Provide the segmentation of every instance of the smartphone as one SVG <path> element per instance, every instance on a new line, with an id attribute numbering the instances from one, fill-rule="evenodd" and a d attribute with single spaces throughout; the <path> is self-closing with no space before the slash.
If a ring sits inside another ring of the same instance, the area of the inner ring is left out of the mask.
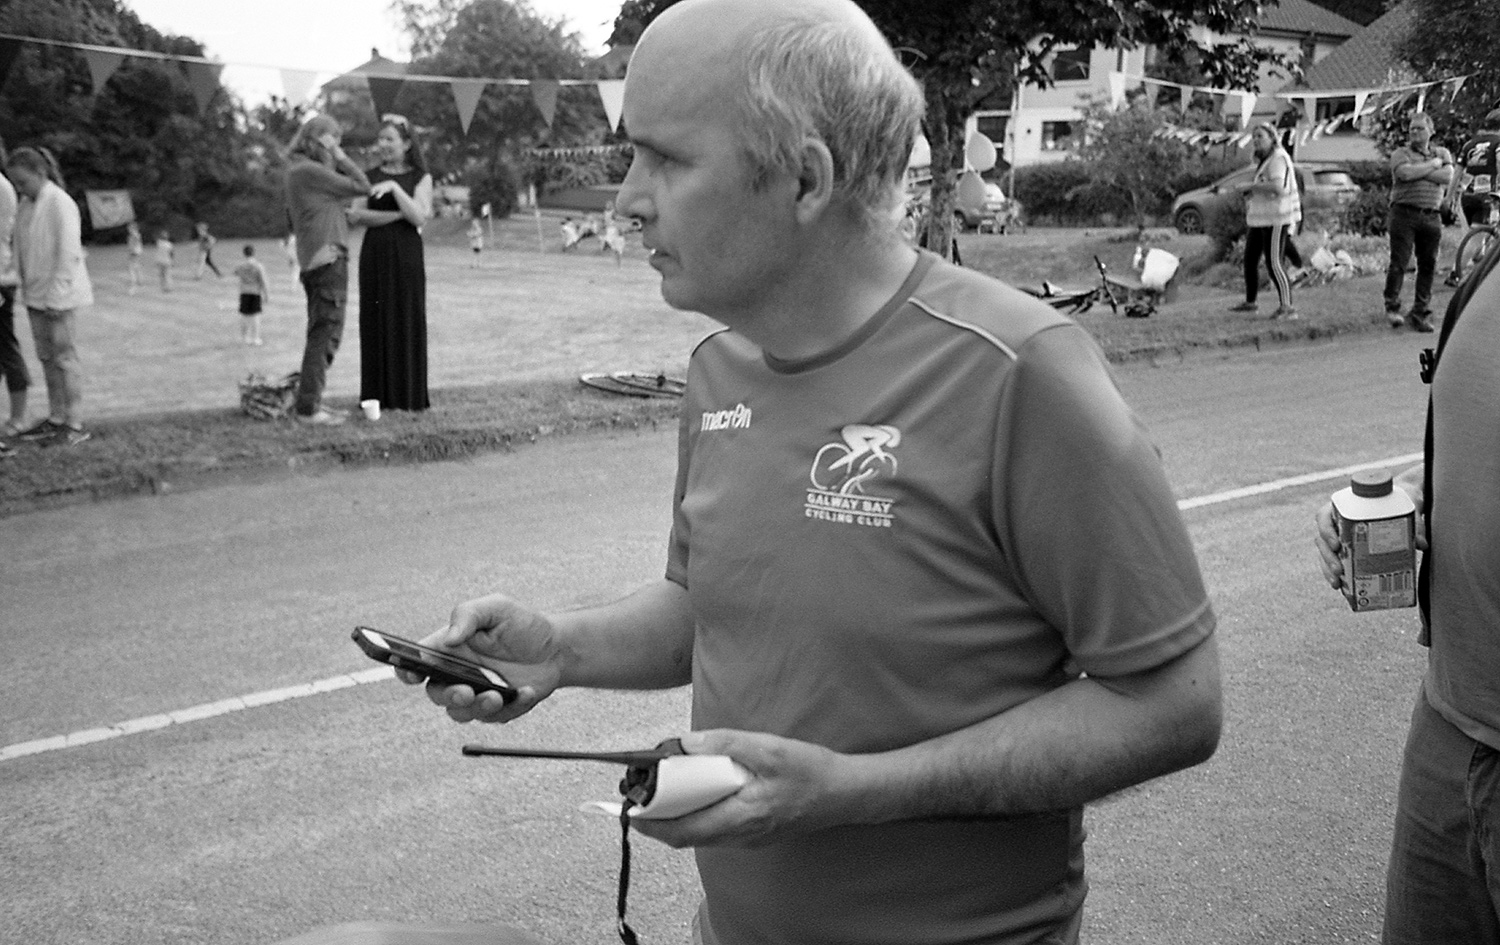
<path id="1" fill-rule="evenodd" d="M 478 663 L 399 637 L 366 627 L 356 627 L 351 638 L 372 659 L 424 676 L 430 680 L 442 683 L 468 685 L 476 691 L 497 691 L 508 704 L 518 695 L 515 687 L 499 673 Z"/>

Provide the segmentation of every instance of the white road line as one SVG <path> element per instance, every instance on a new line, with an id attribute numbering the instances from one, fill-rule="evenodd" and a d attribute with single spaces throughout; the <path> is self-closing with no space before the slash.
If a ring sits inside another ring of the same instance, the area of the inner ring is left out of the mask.
<path id="1" fill-rule="evenodd" d="M 1358 472 L 1381 468 L 1390 468 L 1394 474 L 1424 458 L 1421 452 L 1346 467 L 1290 477 L 1204 496 L 1181 500 L 1177 504 L 1181 511 L 1311 484 L 1324 481 L 1344 478 Z"/>
<path id="2" fill-rule="evenodd" d="M 10 745 L 0 749 L 0 762 L 31 755 L 78 746 L 219 716 L 251 708 L 393 678 L 395 669 L 388 667 L 376 667 L 369 670 L 327 678 L 309 683 L 237 697 L 191 707 L 168 713 L 128 720 L 114 725 Z"/>
<path id="3" fill-rule="evenodd" d="M 31 755 L 93 743 L 215 717 L 256 707 L 393 678 L 394 670 L 388 667 L 378 667 L 365 671 L 331 677 L 309 683 L 261 692 L 191 707 L 164 714 L 138 718 L 103 727 L 0 747 L 0 762 Z M 1421 452 L 1356 465 L 1291 477 L 1179 501 L 1178 509 L 1189 510 L 1330 480 L 1345 478 L 1357 472 L 1379 468 L 1390 468 L 1395 472 L 1421 459 Z"/>

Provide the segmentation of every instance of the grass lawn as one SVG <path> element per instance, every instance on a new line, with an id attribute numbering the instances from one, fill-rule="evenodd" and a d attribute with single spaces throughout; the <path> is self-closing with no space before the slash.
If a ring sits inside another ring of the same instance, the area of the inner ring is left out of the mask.
<path id="1" fill-rule="evenodd" d="M 579 373 L 625 369 L 682 374 L 692 346 L 714 325 L 706 317 L 670 310 L 658 296 L 658 278 L 634 237 L 621 266 L 592 241 L 564 254 L 556 214 L 497 221 L 476 266 L 459 221 L 436 221 L 426 229 L 431 410 L 419 415 L 388 412 L 376 423 L 354 421 L 334 429 L 252 420 L 238 410 L 238 382 L 252 371 L 276 378 L 298 368 L 306 319 L 303 294 L 275 241 L 252 241 L 271 276 L 272 296 L 263 319 L 263 348 L 238 343 L 237 286 L 230 273 L 240 258 L 243 241 L 221 240 L 215 256 L 224 278 L 193 279 L 192 246 L 182 245 L 173 292 L 161 293 L 147 262 L 144 286 L 129 292 L 123 247 L 90 247 L 96 304 L 77 319 L 85 381 L 82 414 L 94 437 L 70 448 L 22 447 L 14 458 L 0 462 L 0 516 L 51 503 L 178 488 L 229 476 L 372 462 L 406 462 L 458 457 L 572 431 L 675 424 L 677 401 L 604 395 L 578 385 Z M 1180 357 L 1230 346 L 1284 343 L 1384 328 L 1380 277 L 1365 277 L 1298 293 L 1299 322 L 1283 323 L 1227 310 L 1240 296 L 1239 278 L 1220 269 L 1203 282 L 1187 284 L 1149 319 L 1125 319 L 1101 304 L 1078 317 L 1115 362 Z M 1021 286 L 1096 284 L 1095 254 L 1114 272 L 1127 272 L 1135 246 L 1120 230 L 1037 230 L 1001 236 L 968 234 L 960 239 L 965 263 Z M 357 279 L 352 276 L 348 326 L 327 386 L 330 405 L 352 409 L 358 393 Z M 16 326 L 33 373 L 31 416 L 45 414 L 45 394 L 23 315 Z M 1154 243 L 1186 259 L 1204 250 L 1205 239 L 1158 232 Z"/>

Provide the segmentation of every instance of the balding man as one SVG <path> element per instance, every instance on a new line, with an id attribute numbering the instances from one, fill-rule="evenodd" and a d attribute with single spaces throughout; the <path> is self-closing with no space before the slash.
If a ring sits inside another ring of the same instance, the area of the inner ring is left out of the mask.
<path id="1" fill-rule="evenodd" d="M 463 687 L 429 686 L 429 695 L 457 720 L 509 721 L 563 686 L 651 689 L 693 684 L 693 719 L 685 750 L 732 756 L 752 777 L 738 793 L 693 815 L 635 825 L 664 843 L 695 847 L 704 893 L 694 940 L 709 943 L 1074 942 L 1084 901 L 1082 805 L 1209 757 L 1220 734 L 1220 693 L 1212 614 L 1194 554 L 1153 445 L 1115 388 L 1101 353 L 1082 328 L 1017 290 L 910 248 L 897 233 L 904 171 L 921 116 L 923 95 L 869 19 L 847 0 L 686 0 L 663 13 L 641 37 L 628 73 L 623 116 L 636 152 L 617 205 L 639 223 L 666 301 L 724 324 L 693 351 L 682 415 L 673 526 L 665 575 L 618 603 L 544 616 L 498 595 L 464 603 L 428 642 L 489 663 L 522 687 L 513 704 Z"/>

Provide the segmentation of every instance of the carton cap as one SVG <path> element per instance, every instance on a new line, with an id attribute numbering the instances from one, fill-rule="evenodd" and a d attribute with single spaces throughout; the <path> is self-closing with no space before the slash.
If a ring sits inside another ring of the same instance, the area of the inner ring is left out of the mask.
<path id="1" fill-rule="evenodd" d="M 1377 498 L 1391 494 L 1393 490 L 1393 482 L 1391 474 L 1386 471 L 1367 471 L 1353 475 L 1349 483 L 1355 496 L 1367 498 Z"/>

